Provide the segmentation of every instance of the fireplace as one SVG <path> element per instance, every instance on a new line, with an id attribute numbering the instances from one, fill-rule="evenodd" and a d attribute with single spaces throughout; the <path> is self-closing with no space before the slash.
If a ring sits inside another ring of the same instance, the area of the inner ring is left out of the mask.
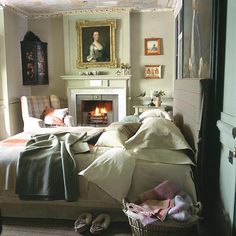
<path id="1" fill-rule="evenodd" d="M 77 123 L 84 126 L 89 125 L 100 126 L 104 126 L 108 125 L 114 121 L 118 121 L 118 95 L 93 95 L 89 94 L 81 95 L 78 94 L 76 97 L 77 110 Z"/>
<path id="2" fill-rule="evenodd" d="M 121 120 L 122 118 L 126 116 L 126 110 L 127 104 L 126 99 L 126 88 L 115 87 L 113 88 L 107 87 L 99 88 L 91 87 L 89 88 L 69 88 L 68 92 L 69 94 L 69 108 L 72 116 L 77 125 L 103 125 L 105 126 L 113 122 Z M 101 108 L 104 105 L 107 111 L 103 118 L 99 117 L 93 116 L 91 122 L 91 112 L 95 111 L 96 107 Z M 97 117 L 97 123 L 95 121 Z"/>

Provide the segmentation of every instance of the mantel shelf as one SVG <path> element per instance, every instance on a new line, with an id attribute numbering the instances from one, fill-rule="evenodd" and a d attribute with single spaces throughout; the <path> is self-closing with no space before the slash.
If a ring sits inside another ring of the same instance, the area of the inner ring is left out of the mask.
<path id="1" fill-rule="evenodd" d="M 131 77 L 131 75 L 82 75 L 84 76 L 78 75 L 62 75 L 64 76 L 59 76 L 64 80 L 129 80 Z"/>

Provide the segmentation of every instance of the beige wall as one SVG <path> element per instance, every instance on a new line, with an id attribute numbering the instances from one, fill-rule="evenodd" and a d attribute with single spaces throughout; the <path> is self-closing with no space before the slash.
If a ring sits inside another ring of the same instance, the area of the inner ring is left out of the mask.
<path id="1" fill-rule="evenodd" d="M 110 12 L 109 14 L 99 13 L 94 14 L 90 13 L 84 13 L 79 15 L 71 16 L 64 16 L 64 28 L 65 50 L 65 55 L 66 61 L 65 66 L 67 75 L 74 75 L 87 70 L 91 71 L 93 68 L 83 69 L 78 69 L 76 65 L 77 55 L 77 39 L 76 22 L 81 20 L 100 21 L 108 19 L 116 19 L 116 35 L 115 39 L 116 43 L 116 57 L 119 66 L 122 62 L 126 63 L 130 63 L 130 14 L 128 10 L 123 12 Z M 109 74 L 115 74 L 118 68 L 100 68 L 94 68 L 96 70 L 102 71 Z"/>
<path id="2" fill-rule="evenodd" d="M 63 21 L 62 17 L 54 17 L 56 18 L 36 19 L 30 19 L 28 22 L 29 30 L 31 31 L 39 37 L 41 41 L 48 43 L 48 65 L 49 85 L 43 85 L 31 86 L 31 93 L 34 95 L 38 95 L 45 94 L 43 95 L 55 94 L 64 97 L 66 94 L 64 81 L 60 80 L 60 76 L 64 74 L 64 51 L 63 28 Z"/>
<path id="3" fill-rule="evenodd" d="M 141 92 L 146 91 L 146 96 L 150 97 L 150 89 L 160 90 L 164 90 L 166 92 L 166 96 L 172 97 L 173 91 L 174 74 L 175 70 L 174 66 L 175 62 L 174 45 L 174 17 L 173 12 L 148 12 L 144 13 L 131 13 L 131 53 L 132 75 L 132 100 L 133 104 L 138 103 L 136 96 Z M 161 55 L 149 56 L 144 55 L 144 38 L 161 38 Z M 162 65 L 162 79 L 144 79 L 144 65 Z M 144 102 L 147 104 L 150 100 Z"/>
<path id="4" fill-rule="evenodd" d="M 21 131 L 22 129 L 22 124 L 20 112 L 20 108 L 19 97 L 23 94 L 30 94 L 30 88 L 22 85 L 21 57 L 20 43 L 28 27 L 26 18 L 18 15 L 6 9 L 3 12 L 1 9 L 1 15 L 2 17 L 0 26 L 1 38 L 0 45 L 1 43 L 1 62 L 0 66 L 1 76 L 1 93 L 2 101 L 1 99 L 2 107 L 1 105 L 2 112 L 0 112 L 0 117 L 2 125 L 0 132 L 0 138 L 2 139 L 12 135 Z"/>
<path id="5" fill-rule="evenodd" d="M 59 76 L 69 74 L 78 74 L 79 70 L 74 65 L 70 67 L 70 60 L 76 60 L 76 30 L 72 31 L 75 37 L 71 41 L 71 31 L 69 37 L 65 37 L 72 28 L 78 19 L 100 19 L 113 18 L 117 19 L 116 39 L 117 43 L 117 57 L 118 63 L 123 62 L 127 63 L 131 62 L 132 70 L 131 95 L 132 97 L 131 106 L 140 102 L 135 96 L 142 91 L 146 90 L 148 97 L 150 93 L 150 88 L 157 89 L 162 89 L 166 91 L 168 96 L 171 96 L 173 91 L 174 69 L 174 16 L 173 12 L 133 13 L 128 12 L 116 13 L 82 14 L 74 16 L 59 17 L 40 19 L 29 19 L 5 9 L 1 13 L 3 20 L 0 25 L 0 42 L 2 50 L 0 56 L 1 82 L 1 86 L 0 98 L 5 97 L 0 102 L 5 105 L 4 107 L 9 126 L 5 126 L 8 134 L 11 135 L 21 130 L 21 119 L 19 122 L 19 117 L 20 105 L 19 100 L 20 96 L 25 95 L 56 94 L 65 97 L 66 95 L 65 83 Z M 22 86 L 21 54 L 20 43 L 29 29 L 38 36 L 43 41 L 48 43 L 48 61 L 49 85 L 27 86 Z M 158 37 L 162 39 L 162 55 L 158 56 L 144 56 L 144 37 Z M 159 80 L 150 80 L 144 79 L 144 64 L 159 64 L 163 66 L 163 79 Z M 116 72 L 118 68 L 103 68 L 111 74 Z"/>

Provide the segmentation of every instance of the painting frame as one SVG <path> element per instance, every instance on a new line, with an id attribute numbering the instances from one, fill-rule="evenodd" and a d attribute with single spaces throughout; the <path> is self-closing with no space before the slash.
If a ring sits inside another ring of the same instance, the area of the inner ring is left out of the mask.
<path id="1" fill-rule="evenodd" d="M 144 75 L 145 79 L 161 79 L 161 65 L 145 65 L 144 71 Z"/>
<path id="2" fill-rule="evenodd" d="M 160 55 L 161 53 L 161 39 L 159 38 L 145 38 L 144 41 L 144 51 L 145 55 Z"/>
<path id="3" fill-rule="evenodd" d="M 116 19 L 105 19 L 107 20 L 92 21 L 86 20 L 76 21 L 77 39 L 77 57 L 76 64 L 77 68 L 101 67 L 117 67 L 116 50 L 115 32 L 116 28 Z M 103 53 L 99 60 L 96 58 L 89 57 L 91 54 L 91 48 L 93 44 L 94 36 L 95 32 L 99 32 L 99 39 L 102 45 Z"/>

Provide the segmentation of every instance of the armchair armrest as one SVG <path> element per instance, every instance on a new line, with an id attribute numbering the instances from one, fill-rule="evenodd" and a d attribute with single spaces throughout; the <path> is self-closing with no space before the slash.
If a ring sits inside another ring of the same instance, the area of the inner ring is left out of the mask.
<path id="1" fill-rule="evenodd" d="M 73 127 L 74 125 L 74 121 L 72 116 L 70 115 L 66 115 L 64 119 L 64 124 L 68 127 Z"/>
<path id="2" fill-rule="evenodd" d="M 45 127 L 45 124 L 43 120 L 38 118 L 30 117 L 28 117 L 24 119 L 24 131 L 28 131 L 34 129 L 41 128 Z"/>

